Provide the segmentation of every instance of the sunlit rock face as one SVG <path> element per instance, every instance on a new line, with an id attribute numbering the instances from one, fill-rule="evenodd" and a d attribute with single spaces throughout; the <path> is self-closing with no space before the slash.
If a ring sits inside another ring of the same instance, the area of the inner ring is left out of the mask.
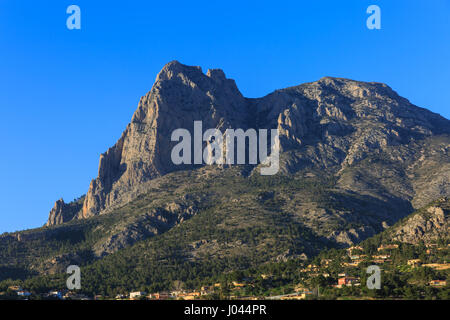
<path id="1" fill-rule="evenodd" d="M 177 170 L 195 169 L 194 167 L 174 165 L 171 160 L 171 151 L 176 142 L 171 142 L 171 134 L 175 129 L 184 128 L 192 132 L 194 121 L 201 120 L 204 128 L 216 128 L 223 132 L 229 128 L 279 129 L 281 150 L 280 174 L 290 175 L 305 168 L 313 168 L 336 178 L 341 189 L 378 198 L 385 202 L 401 203 L 405 206 L 419 207 L 440 196 L 449 194 L 450 167 L 449 154 L 450 121 L 425 109 L 414 106 L 406 99 L 401 97 L 385 84 L 327 77 L 317 81 L 276 91 L 262 98 L 252 99 L 243 97 L 233 80 L 227 78 L 221 69 L 210 69 L 205 75 L 199 67 L 187 66 L 173 60 L 162 68 L 152 88 L 140 101 L 131 121 L 116 144 L 100 156 L 98 177 L 91 182 L 82 206 L 68 206 L 61 199 L 52 210 L 47 225 L 53 225 L 106 213 L 133 200 L 145 191 L 149 182 L 156 178 Z M 338 233 L 335 236 L 344 239 L 357 237 L 368 230 L 354 230 L 355 235 Z M 392 220 L 397 219 L 396 212 L 392 212 Z"/>

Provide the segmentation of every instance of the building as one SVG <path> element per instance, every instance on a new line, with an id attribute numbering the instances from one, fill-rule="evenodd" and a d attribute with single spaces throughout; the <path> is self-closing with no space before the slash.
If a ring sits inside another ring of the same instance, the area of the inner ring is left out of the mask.
<path id="1" fill-rule="evenodd" d="M 382 254 L 384 255 L 374 255 L 373 258 L 378 259 L 386 259 L 390 258 L 390 255 L 386 254 Z"/>
<path id="2" fill-rule="evenodd" d="M 233 281 L 232 283 L 234 287 L 244 287 L 247 285 L 244 283 L 240 283 L 236 281 Z"/>
<path id="3" fill-rule="evenodd" d="M 363 248 L 360 246 L 351 246 L 353 247 L 347 248 L 348 253 L 349 252 L 353 252 L 351 251 L 355 250 L 363 251 Z"/>
<path id="4" fill-rule="evenodd" d="M 315 272 L 319 271 L 319 267 L 317 265 L 311 264 L 307 266 L 306 270 L 309 271 L 315 271 Z"/>
<path id="5" fill-rule="evenodd" d="M 349 262 L 345 262 L 341 264 L 341 266 L 348 267 L 357 267 L 361 261 L 359 260 L 355 260 L 357 261 Z"/>
<path id="6" fill-rule="evenodd" d="M 181 295 L 185 293 L 185 291 L 183 290 L 178 290 L 170 292 L 170 296 L 172 297 L 176 297 Z"/>
<path id="7" fill-rule="evenodd" d="M 322 265 L 328 266 L 332 261 L 332 259 L 322 259 L 321 264 L 322 262 Z"/>
<path id="8" fill-rule="evenodd" d="M 49 292 L 49 296 L 54 297 L 60 299 L 62 299 L 63 295 L 64 294 L 60 291 L 56 290 L 53 290 Z"/>
<path id="9" fill-rule="evenodd" d="M 388 250 L 396 249 L 400 246 L 397 244 L 390 244 L 388 245 L 381 245 L 378 249 L 377 247 L 377 251 Z"/>
<path id="10" fill-rule="evenodd" d="M 407 265 L 415 267 L 420 266 L 420 265 L 422 261 L 419 259 L 411 259 L 407 261 Z"/>
<path id="11" fill-rule="evenodd" d="M 14 286 L 10 286 L 7 288 L 13 291 L 21 291 L 23 290 L 21 286 L 20 286 L 12 285 Z"/>
<path id="12" fill-rule="evenodd" d="M 443 287 L 447 285 L 445 284 L 447 284 L 445 280 L 432 280 L 429 282 L 429 286 L 430 285 L 434 287 Z"/>
<path id="13" fill-rule="evenodd" d="M 19 290 L 21 291 L 17 291 L 17 295 L 20 296 L 26 297 L 31 296 L 31 293 L 25 290 Z"/>
<path id="14" fill-rule="evenodd" d="M 378 264 L 382 264 L 386 262 L 386 260 L 382 259 L 376 259 L 372 260 L 373 263 Z"/>
<path id="15" fill-rule="evenodd" d="M 350 277 L 346 276 L 338 279 L 338 286 L 341 287 L 345 285 L 346 286 L 352 286 L 358 284 L 359 284 L 359 278 L 354 277 Z"/>
<path id="16" fill-rule="evenodd" d="M 190 293 L 185 293 L 178 296 L 178 298 L 180 298 L 184 300 L 195 300 L 195 298 L 200 297 L 202 295 L 201 292 L 188 292 Z"/>
<path id="17" fill-rule="evenodd" d="M 295 286 L 294 289 L 295 292 L 302 292 L 306 290 L 308 290 L 301 284 L 299 284 Z"/>
<path id="18" fill-rule="evenodd" d="M 153 293 L 148 296 L 148 298 L 156 300 L 166 300 L 172 297 L 171 296 L 168 292 L 159 292 L 157 293 Z M 178 295 L 181 296 L 182 294 Z"/>
<path id="19" fill-rule="evenodd" d="M 423 264 L 422 267 L 428 267 L 439 271 L 446 270 L 450 268 L 450 263 L 445 263 L 441 264 L 437 263 L 432 263 L 430 264 Z"/>
<path id="20" fill-rule="evenodd" d="M 129 295 L 130 299 L 135 299 L 145 295 L 146 293 L 144 292 L 139 291 L 135 292 L 131 292 Z"/>

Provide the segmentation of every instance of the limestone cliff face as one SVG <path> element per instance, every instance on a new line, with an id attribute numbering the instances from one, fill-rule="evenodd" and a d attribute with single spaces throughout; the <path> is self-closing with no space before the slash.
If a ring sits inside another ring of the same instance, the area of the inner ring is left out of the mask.
<path id="1" fill-rule="evenodd" d="M 151 91 L 141 98 L 137 109 L 130 123 L 115 146 L 100 156 L 99 172 L 98 177 L 92 181 L 83 206 L 81 217 L 86 218 L 101 212 L 109 207 L 124 201 L 123 195 L 132 190 L 136 186 L 156 177 L 177 169 L 170 160 L 171 149 L 176 143 L 171 142 L 172 131 L 178 128 L 184 128 L 193 132 L 193 124 L 195 120 L 202 120 L 204 128 L 217 128 L 223 131 L 227 128 L 244 127 L 244 121 L 247 114 L 247 105 L 246 101 L 237 88 L 234 81 L 226 78 L 222 70 L 208 70 L 206 76 L 199 67 L 189 67 L 174 61 L 165 66 L 159 74 Z"/>
<path id="2" fill-rule="evenodd" d="M 80 199 L 71 203 L 66 204 L 63 199 L 58 200 L 50 212 L 48 220 L 46 224 L 47 226 L 54 225 L 58 225 L 76 218 L 82 207 L 84 197 Z"/>
<path id="3" fill-rule="evenodd" d="M 440 196 L 450 194 L 450 163 L 449 159 L 450 139 L 450 121 L 438 115 L 413 105 L 407 100 L 401 97 L 385 84 L 326 77 L 318 81 L 276 91 L 262 98 L 248 99 L 243 97 L 233 80 L 227 78 L 222 70 L 213 69 L 204 74 L 200 67 L 191 67 L 174 61 L 167 64 L 158 75 L 151 91 L 142 97 L 130 123 L 117 143 L 100 157 L 98 177 L 92 181 L 82 207 L 76 214 L 68 213 L 63 204 L 59 203 L 50 214 L 48 225 L 63 223 L 73 218 L 80 219 L 105 213 L 132 200 L 145 190 L 145 184 L 155 178 L 176 170 L 189 168 L 172 165 L 170 154 L 175 142 L 171 142 L 171 133 L 178 128 L 185 128 L 192 132 L 194 120 L 202 120 L 204 129 L 217 128 L 223 132 L 228 128 L 256 128 L 279 129 L 282 155 L 281 160 L 281 173 L 288 175 L 306 167 L 316 168 L 337 177 L 341 189 L 376 197 L 385 202 L 396 202 L 406 207 L 411 205 L 419 207 Z"/>
<path id="4" fill-rule="evenodd" d="M 392 238 L 395 241 L 399 241 L 407 243 L 416 244 L 422 241 L 425 243 L 430 243 L 439 239 L 447 239 L 449 236 L 449 224 L 450 200 L 446 198 L 441 198 L 437 203 L 425 208 L 420 212 L 410 217 L 394 230 Z"/>
<path id="5" fill-rule="evenodd" d="M 346 79 L 326 77 L 318 81 L 276 91 L 268 96 L 252 101 L 257 110 L 259 127 L 278 127 L 282 149 L 285 153 L 281 165 L 282 171 L 287 174 L 309 167 L 330 172 L 337 178 L 339 185 L 342 189 L 380 199 L 387 203 L 400 205 L 385 219 L 391 223 L 400 217 L 398 211 L 411 212 L 412 207 L 419 208 L 436 199 L 450 194 L 450 121 L 425 109 L 413 105 L 406 99 L 401 97 L 386 84 L 371 82 L 362 82 Z"/>

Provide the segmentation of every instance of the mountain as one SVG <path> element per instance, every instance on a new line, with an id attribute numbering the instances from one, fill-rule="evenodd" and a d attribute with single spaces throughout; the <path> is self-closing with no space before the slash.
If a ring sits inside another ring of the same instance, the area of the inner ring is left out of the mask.
<path id="1" fill-rule="evenodd" d="M 416 245 L 423 243 L 427 245 L 441 241 L 445 242 L 450 240 L 449 216 L 450 212 L 450 199 L 447 197 L 442 197 L 423 207 L 412 214 L 400 220 L 393 226 L 387 229 L 386 231 L 379 235 L 386 242 L 398 242 Z"/>
<path id="2" fill-rule="evenodd" d="M 155 179 L 171 172 L 196 168 L 174 165 L 169 157 L 175 143 L 170 140 L 171 133 L 178 128 L 185 128 L 192 132 L 194 120 L 202 120 L 204 128 L 216 128 L 222 131 L 229 128 L 254 128 L 279 129 L 282 153 L 281 170 L 283 175 L 291 176 L 303 170 L 306 175 L 314 175 L 318 169 L 321 175 L 336 178 L 336 190 L 343 197 L 363 196 L 376 207 L 376 221 L 367 222 L 365 228 L 352 231 L 356 234 L 384 223 L 391 224 L 406 214 L 449 192 L 448 135 L 450 131 L 449 121 L 438 115 L 417 107 L 398 95 L 385 84 L 359 82 L 350 80 L 327 77 L 315 82 L 280 90 L 259 99 L 245 99 L 239 91 L 234 81 L 226 78 L 222 70 L 215 69 L 203 74 L 200 67 L 189 67 L 174 61 L 167 64 L 158 75 L 151 91 L 142 97 L 130 123 L 117 143 L 100 157 L 98 177 L 92 181 L 81 208 L 78 204 L 67 205 L 60 200 L 55 205 L 46 225 L 54 225 L 74 219 L 82 219 L 109 212 L 124 205 L 145 192 Z M 316 212 L 318 216 L 331 214 Z"/>
<path id="3" fill-rule="evenodd" d="M 226 78 L 222 70 L 208 70 L 207 75 L 203 74 L 199 67 L 187 67 L 175 61 L 166 65 L 158 75 L 151 91 L 142 97 L 131 121 L 116 144 L 100 157 L 98 178 L 92 180 L 81 211 L 71 214 L 64 210 L 60 211 L 60 216 L 66 216 L 65 222 L 71 219 L 81 219 L 108 212 L 130 201 L 145 190 L 145 183 L 155 178 L 178 169 L 170 160 L 171 150 L 175 143 L 171 142 L 171 132 L 178 128 L 185 128 L 193 131 L 194 120 L 202 120 L 205 128 L 245 128 L 248 124 L 244 121 L 248 114 L 248 103 L 238 90 L 234 81 Z M 53 216 L 48 220 L 48 225 L 57 224 Z"/>
<path id="4" fill-rule="evenodd" d="M 63 272 L 69 263 L 108 270 L 108 263 L 133 274 L 146 265 L 152 265 L 155 271 L 146 275 L 152 281 L 167 281 L 167 268 L 174 272 L 171 276 L 191 270 L 193 277 L 227 270 L 245 268 L 271 261 L 280 261 L 313 256 L 325 248 L 349 246 L 381 232 L 416 210 L 439 198 L 450 195 L 450 121 L 425 109 L 413 105 L 385 84 L 328 77 L 309 83 L 276 91 L 262 98 L 244 98 L 233 80 L 227 78 L 222 70 L 213 69 L 204 74 L 200 67 L 190 67 L 174 61 L 163 67 L 150 91 L 142 97 L 131 121 L 116 144 L 100 156 L 98 177 L 92 181 L 86 195 L 70 203 L 58 199 L 44 227 L 0 236 L 0 268 L 5 274 L 22 277 Z M 223 132 L 227 129 L 278 129 L 280 137 L 280 169 L 278 175 L 260 176 L 259 165 L 175 165 L 171 160 L 171 150 L 177 143 L 170 140 L 174 129 L 184 128 L 193 133 L 194 121 L 202 120 L 204 129 L 216 128 Z"/>

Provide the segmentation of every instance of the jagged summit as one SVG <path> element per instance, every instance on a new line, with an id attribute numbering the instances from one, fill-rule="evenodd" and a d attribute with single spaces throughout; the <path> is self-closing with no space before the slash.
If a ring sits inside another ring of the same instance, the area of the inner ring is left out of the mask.
<path id="1" fill-rule="evenodd" d="M 222 81 L 226 80 L 226 78 L 225 74 L 222 69 L 208 69 L 206 75 L 211 78 L 218 81 Z"/>
<path id="2" fill-rule="evenodd" d="M 157 76 L 156 81 L 169 80 L 178 75 L 182 74 L 186 76 L 190 76 L 194 78 L 198 77 L 203 74 L 201 66 L 188 66 L 181 63 L 175 60 L 173 60 L 165 65 L 162 69 Z"/>
<path id="3" fill-rule="evenodd" d="M 281 174 L 290 175 L 308 168 L 324 171 L 337 177 L 341 188 L 354 192 L 366 192 L 386 200 L 393 198 L 416 206 L 431 201 L 435 197 L 449 192 L 450 169 L 448 165 L 448 135 L 450 131 L 450 121 L 436 114 L 413 105 L 385 84 L 373 82 L 361 82 L 344 78 L 324 77 L 317 81 L 276 91 L 262 98 L 250 99 L 243 97 L 234 80 L 227 78 L 221 69 L 209 69 L 205 75 L 201 68 L 184 65 L 177 61 L 171 61 L 161 69 L 152 88 L 140 101 L 131 121 L 116 144 L 100 156 L 98 177 L 92 181 L 81 209 L 76 211 L 77 206 L 72 206 L 69 212 L 65 203 L 59 203 L 50 214 L 48 225 L 58 224 L 74 219 L 81 219 L 108 212 L 131 201 L 145 191 L 152 180 L 178 170 L 195 168 L 175 166 L 170 159 L 171 150 L 175 143 L 170 138 L 174 129 L 183 128 L 193 131 L 193 121 L 202 120 L 204 128 L 232 129 L 263 128 L 279 130 L 282 154 Z M 367 160 L 375 156 L 387 159 L 393 163 L 367 174 L 367 181 L 354 173 L 358 170 L 363 170 Z M 433 140 L 432 147 L 423 142 L 437 135 L 446 135 L 444 140 Z M 396 171 L 386 178 L 385 171 L 392 167 L 394 162 Z M 438 167 L 434 167 L 438 156 L 446 160 Z M 366 190 L 375 190 L 383 186 L 383 194 Z M 428 166 L 433 173 L 431 177 L 424 173 Z"/>
<path id="4" fill-rule="evenodd" d="M 192 81 L 204 81 L 205 76 L 212 79 L 219 82 L 232 79 L 227 79 L 225 74 L 222 69 L 208 69 L 206 74 L 204 74 L 200 66 L 191 66 L 185 65 L 181 63 L 176 60 L 173 60 L 165 65 L 162 69 L 157 75 L 156 82 L 161 81 L 167 80 L 171 80 L 177 77 L 188 79 Z"/>
<path id="5" fill-rule="evenodd" d="M 219 82 L 219 84 L 224 85 L 224 82 L 228 82 L 228 86 L 234 86 L 234 89 L 238 91 L 235 83 L 233 79 L 228 79 L 222 69 L 208 69 L 205 75 L 200 66 L 188 66 L 181 63 L 176 60 L 173 60 L 165 65 L 159 73 L 158 73 L 155 84 L 161 81 L 171 80 L 175 80 L 176 78 L 187 83 L 191 82 L 197 85 L 201 85 L 207 86 L 211 84 L 207 78 L 215 82 Z"/>
<path id="6" fill-rule="evenodd" d="M 304 83 L 299 85 L 286 88 L 281 90 L 312 89 L 328 91 L 330 90 L 334 90 L 356 97 L 360 97 L 360 98 L 368 96 L 370 94 L 381 94 L 383 95 L 400 97 L 391 87 L 384 83 L 371 81 L 369 82 L 363 81 L 359 81 L 347 78 L 326 76 L 327 77 L 323 77 L 316 81 Z"/>

